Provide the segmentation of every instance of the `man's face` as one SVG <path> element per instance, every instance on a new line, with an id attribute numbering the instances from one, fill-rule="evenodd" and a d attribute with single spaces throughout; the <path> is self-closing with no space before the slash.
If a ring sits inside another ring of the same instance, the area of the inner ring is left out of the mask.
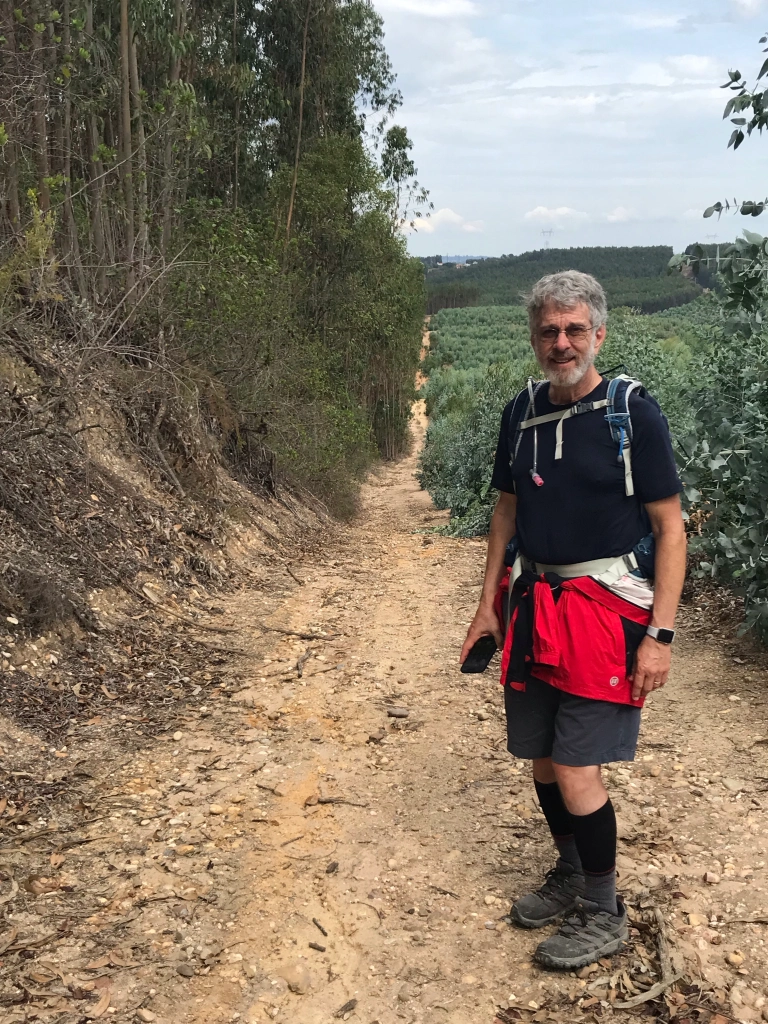
<path id="1" fill-rule="evenodd" d="M 532 336 L 532 343 L 537 360 L 550 383 L 563 387 L 570 387 L 579 383 L 590 369 L 605 338 L 606 330 L 604 325 L 595 330 L 593 326 L 588 305 L 580 304 L 570 310 L 552 306 L 545 306 L 539 318 L 539 324 Z"/>

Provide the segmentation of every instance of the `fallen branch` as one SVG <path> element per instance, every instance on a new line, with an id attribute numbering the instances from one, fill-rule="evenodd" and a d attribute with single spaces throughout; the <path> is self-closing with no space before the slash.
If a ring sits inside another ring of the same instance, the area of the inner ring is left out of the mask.
<path id="1" fill-rule="evenodd" d="M 298 678 L 301 679 L 303 675 L 304 667 L 313 654 L 312 648 L 308 648 L 302 656 L 298 659 L 296 667 Z"/>
<path id="2" fill-rule="evenodd" d="M 654 985 L 647 991 L 626 1001 L 612 1003 L 613 1008 L 629 1009 L 650 1001 L 654 1000 L 664 993 L 665 991 L 684 977 L 682 974 L 677 974 L 670 977 L 663 978 L 662 981 Z"/>
<path id="3" fill-rule="evenodd" d="M 437 885 L 431 883 L 430 888 L 443 895 L 449 896 L 456 899 L 460 899 L 460 896 L 454 892 Z"/>
<path id="4" fill-rule="evenodd" d="M 305 837 L 305 834 L 301 834 L 280 844 L 280 848 L 283 848 L 293 844 L 293 843 L 297 842 Z"/>
<path id="5" fill-rule="evenodd" d="M 269 631 L 306 640 L 317 641 L 329 641 L 340 638 L 342 634 L 334 634 L 320 635 L 316 633 L 310 633 L 302 632 L 269 626 L 263 623 L 258 623 L 257 627 L 265 631 Z"/>
<path id="6" fill-rule="evenodd" d="M 323 674 L 334 671 L 339 670 L 343 667 L 343 663 L 339 663 L 339 664 L 319 669 L 307 676 L 306 678 L 311 679 L 318 675 Z"/>
<path id="7" fill-rule="evenodd" d="M 654 912 L 657 928 L 657 941 L 659 958 L 662 974 L 662 979 L 645 992 L 633 997 L 626 1001 L 613 1003 L 614 1008 L 629 1009 L 656 999 L 673 985 L 682 979 L 685 975 L 673 973 L 672 961 L 666 936 L 664 920 L 660 910 L 656 908 Z"/>
<path id="8" fill-rule="evenodd" d="M 320 797 L 318 800 L 318 804 L 322 805 L 339 804 L 343 804 L 354 807 L 363 808 L 368 808 L 370 804 L 352 801 L 342 797 Z"/>

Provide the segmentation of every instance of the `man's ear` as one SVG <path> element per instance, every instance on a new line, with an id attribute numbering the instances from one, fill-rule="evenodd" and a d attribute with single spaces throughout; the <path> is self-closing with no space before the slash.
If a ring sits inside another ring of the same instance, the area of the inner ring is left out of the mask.
<path id="1" fill-rule="evenodd" d="M 607 326 L 604 324 L 597 329 L 595 336 L 595 353 L 599 352 L 607 336 Z"/>

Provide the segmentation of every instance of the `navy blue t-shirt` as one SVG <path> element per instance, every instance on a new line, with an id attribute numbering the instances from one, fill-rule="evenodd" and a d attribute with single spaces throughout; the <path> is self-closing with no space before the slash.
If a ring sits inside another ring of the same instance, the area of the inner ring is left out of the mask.
<path id="1" fill-rule="evenodd" d="M 515 464 L 510 469 L 510 420 L 514 401 L 504 409 L 492 483 L 493 488 L 517 495 L 517 533 L 522 551 L 532 560 L 548 564 L 567 564 L 628 554 L 651 529 L 644 505 L 682 492 L 682 486 L 677 473 L 667 422 L 655 403 L 632 392 L 629 402 L 633 432 L 631 453 L 635 496 L 626 496 L 624 463 L 618 461 L 618 445 L 613 439 L 603 409 L 580 414 L 563 422 L 563 459 L 555 461 L 556 421 L 538 426 L 538 472 L 545 482 L 540 488 L 532 480 L 534 428 L 524 429 Z M 535 415 L 541 416 L 565 409 L 548 401 L 549 385 L 543 386 L 536 397 Z M 604 379 L 582 402 L 598 401 L 607 398 L 608 381 Z M 520 417 L 526 414 L 527 395 L 517 404 Z"/>

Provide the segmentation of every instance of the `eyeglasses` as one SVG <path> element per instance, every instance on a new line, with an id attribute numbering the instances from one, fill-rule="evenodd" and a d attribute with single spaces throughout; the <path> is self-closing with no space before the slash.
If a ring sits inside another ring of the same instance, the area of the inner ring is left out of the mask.
<path id="1" fill-rule="evenodd" d="M 539 338 L 543 341 L 549 343 L 553 343 L 557 341 L 561 333 L 565 333 L 569 341 L 580 341 L 585 339 L 595 329 L 590 325 L 589 327 L 577 324 L 573 324 L 563 328 L 558 328 L 553 326 L 541 329 L 539 332 Z"/>

